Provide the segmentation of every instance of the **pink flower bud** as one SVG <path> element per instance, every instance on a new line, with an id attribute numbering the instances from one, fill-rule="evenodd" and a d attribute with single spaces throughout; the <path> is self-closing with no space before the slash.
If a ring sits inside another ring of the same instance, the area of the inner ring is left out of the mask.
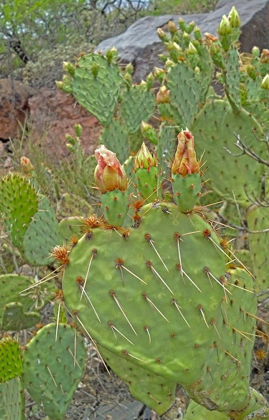
<path id="1" fill-rule="evenodd" d="M 21 158 L 21 165 L 22 171 L 26 174 L 28 174 L 34 170 L 34 167 L 31 162 L 30 159 L 24 156 L 22 157 Z"/>
<path id="2" fill-rule="evenodd" d="M 198 173 L 200 169 L 200 164 L 196 158 L 196 154 L 194 148 L 194 138 L 191 132 L 187 129 L 181 132 L 178 136 L 178 144 L 177 149 L 172 167 L 172 174 L 179 174 L 184 177 L 188 174 Z"/>
<path id="3" fill-rule="evenodd" d="M 126 174 L 124 170 L 116 157 L 116 154 L 109 150 L 102 144 L 95 152 L 95 156 L 97 161 L 97 166 L 95 170 L 94 176 L 96 184 L 99 189 L 101 193 L 105 193 L 109 191 L 118 190 L 125 191 L 127 188 L 128 182 Z"/>

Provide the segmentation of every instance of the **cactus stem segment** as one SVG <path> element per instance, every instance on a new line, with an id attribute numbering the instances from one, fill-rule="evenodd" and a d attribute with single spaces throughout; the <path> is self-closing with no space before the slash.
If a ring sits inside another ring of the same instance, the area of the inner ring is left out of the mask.
<path id="1" fill-rule="evenodd" d="M 138 276 L 131 271 L 123 265 L 123 260 L 121 259 L 117 259 L 116 262 L 116 268 L 123 269 L 143 283 L 147 285 L 147 283 Z"/>
<path id="2" fill-rule="evenodd" d="M 142 295 L 150 304 L 168 323 L 169 321 L 164 315 L 157 307 L 149 298 L 146 293 L 143 293 Z"/>
<path id="3" fill-rule="evenodd" d="M 167 267 L 157 250 L 155 246 L 154 247 L 154 242 L 151 237 L 151 235 L 147 233 L 146 235 L 145 233 L 145 237 L 146 241 L 150 243 L 154 250 L 157 255 L 167 271 L 169 272 L 168 268 Z"/>
<path id="4" fill-rule="evenodd" d="M 112 289 L 110 292 L 110 294 L 119 308 L 129 325 L 135 334 L 136 336 L 137 334 L 137 333 L 132 325 L 124 311 L 124 310 L 118 300 L 115 295 L 115 293 Z"/>
<path id="5" fill-rule="evenodd" d="M 174 299 L 170 302 L 174 305 L 175 305 L 176 308 L 182 317 L 185 322 L 188 326 L 190 328 L 191 328 L 189 324 L 183 314 L 181 310 L 181 308 L 177 303 L 175 299 Z"/>
<path id="6" fill-rule="evenodd" d="M 170 292 L 174 295 L 174 293 L 167 284 L 162 278 L 155 268 L 153 266 L 151 262 L 150 261 L 146 261 L 146 264 L 153 272 L 162 282 Z"/>
<path id="7" fill-rule="evenodd" d="M 117 339 L 117 337 L 115 333 L 115 331 L 117 332 L 124 338 L 132 345 L 134 345 L 134 343 L 130 340 L 121 332 L 117 329 L 111 321 L 108 323 L 116 339 Z"/>

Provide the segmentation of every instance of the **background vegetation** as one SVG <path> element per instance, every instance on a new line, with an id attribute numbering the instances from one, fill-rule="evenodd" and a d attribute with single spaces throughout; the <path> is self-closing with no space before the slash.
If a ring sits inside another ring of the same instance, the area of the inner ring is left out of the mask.
<path id="1" fill-rule="evenodd" d="M 62 61 L 67 60 L 75 61 L 76 56 L 82 51 L 89 52 L 104 39 L 116 35 L 125 31 L 127 27 L 139 18 L 148 15 L 200 13 L 213 10 L 218 0 L 56 0 L 6 0 L 2 0 L 0 6 L 0 77 L 10 77 L 21 80 L 36 88 L 43 86 L 53 87 L 56 80 L 61 78 Z"/>

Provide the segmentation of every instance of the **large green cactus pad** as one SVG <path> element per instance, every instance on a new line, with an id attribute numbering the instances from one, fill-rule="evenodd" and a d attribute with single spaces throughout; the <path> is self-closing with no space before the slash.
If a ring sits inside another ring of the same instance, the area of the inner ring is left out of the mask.
<path id="1" fill-rule="evenodd" d="M 257 297 L 254 288 L 254 283 L 252 277 L 243 269 L 238 268 L 235 270 L 230 270 L 226 275 L 226 296 L 219 308 L 218 314 L 214 322 L 218 335 L 212 344 L 207 356 L 203 369 L 203 373 L 197 382 L 187 389 L 192 398 L 209 409 L 214 409 L 220 411 L 240 410 L 248 405 L 249 399 L 248 392 L 251 366 L 252 352 L 254 344 L 255 334 L 255 319 L 257 308 Z"/>
<path id="2" fill-rule="evenodd" d="M 67 325 L 59 324 L 58 329 L 55 324 L 48 324 L 40 330 L 38 332 L 27 345 L 23 357 L 24 373 L 23 378 L 25 385 L 31 396 L 37 403 L 43 403 L 44 412 L 52 419 L 59 420 L 63 418 L 83 373 L 86 356 L 86 350 L 82 339 L 73 328 Z"/>
<path id="3" fill-rule="evenodd" d="M 155 106 L 155 99 L 154 94 L 150 91 L 145 89 L 144 85 L 134 85 L 129 90 L 125 92 L 121 105 L 121 114 L 123 118 L 125 127 L 128 132 L 132 133 L 136 132 L 139 128 L 142 121 L 148 121 L 152 116 L 154 112 Z"/>
<path id="4" fill-rule="evenodd" d="M 49 256 L 52 249 L 56 244 L 60 243 L 60 239 L 58 223 L 55 214 L 54 210 L 51 206 L 48 199 L 41 195 L 38 206 L 38 210 L 28 228 L 23 239 L 23 255 L 26 261 L 35 266 L 42 265 L 46 265 L 52 262 L 54 259 Z"/>
<path id="5" fill-rule="evenodd" d="M 38 207 L 38 196 L 36 191 L 30 184 L 28 180 L 21 175 L 14 173 L 3 178 L 0 183 L 0 213 L 2 213 L 4 218 L 6 230 L 14 246 L 21 248 L 23 237 Z"/>
<path id="6" fill-rule="evenodd" d="M 261 232 L 264 230 L 268 229 L 268 219 L 269 211 L 268 207 L 259 207 L 250 209 L 247 213 L 247 221 L 250 232 L 258 232 L 256 233 L 249 233 L 248 238 L 251 255 L 253 271 L 255 276 L 255 281 L 259 290 L 267 290 L 269 286 L 268 259 L 269 236 L 269 232 Z"/>
<path id="7" fill-rule="evenodd" d="M 172 381 L 190 385 L 198 379 L 207 353 L 216 333 L 214 327 L 207 325 L 216 315 L 223 296 L 223 287 L 215 281 L 212 286 L 205 270 L 207 266 L 218 280 L 225 272 L 225 257 L 215 244 L 220 244 L 218 239 L 208 224 L 195 214 L 187 215 L 180 213 L 175 205 L 154 203 L 141 208 L 142 219 L 139 229 L 131 229 L 129 236 L 124 233 L 122 237 L 117 230 L 108 231 L 97 228 L 81 238 L 70 254 L 70 261 L 64 273 L 63 286 L 64 299 L 69 311 L 74 313 L 80 327 L 87 330 L 97 343 L 119 356 L 138 365 L 143 368 Z M 113 330 L 111 324 L 115 326 L 126 338 Z M 204 308 L 207 324 L 203 319 L 202 308 Z M 214 292 L 214 300 L 207 299 Z"/>
<path id="8" fill-rule="evenodd" d="M 118 67 L 115 63 L 109 61 L 104 57 L 98 54 L 90 54 L 81 57 L 78 61 L 75 71 L 72 87 L 73 94 L 77 101 L 92 114 L 96 116 L 102 125 L 108 126 L 113 116 L 118 97 L 121 84 L 123 80 Z"/>
<path id="9" fill-rule="evenodd" d="M 241 156 L 235 157 L 229 154 L 224 148 L 226 148 L 234 154 L 240 153 L 240 151 L 234 144 L 236 140 L 235 134 L 240 136 L 241 141 L 245 143 L 248 147 L 253 148 L 258 155 L 263 156 L 265 152 L 264 143 L 258 141 L 263 135 L 261 128 L 257 121 L 245 110 L 235 113 L 227 102 L 221 100 L 217 100 L 206 104 L 196 118 L 191 128 L 193 134 L 196 142 L 196 151 L 199 157 L 204 152 L 203 156 L 205 161 L 210 162 L 207 175 L 210 180 L 210 186 L 224 199 L 229 201 L 236 202 L 244 206 L 248 205 L 249 201 L 246 195 L 245 188 L 249 194 L 255 193 L 259 197 L 261 185 L 261 176 L 263 172 L 263 166 L 246 156 Z"/>

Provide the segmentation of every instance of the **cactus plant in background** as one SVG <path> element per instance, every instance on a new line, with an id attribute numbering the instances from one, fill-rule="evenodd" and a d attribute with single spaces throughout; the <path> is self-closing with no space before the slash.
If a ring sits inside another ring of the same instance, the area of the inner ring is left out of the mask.
<path id="1" fill-rule="evenodd" d="M 238 49 L 240 19 L 234 7 L 228 17 L 223 17 L 218 30 L 218 38 L 206 33 L 204 40 L 196 25 L 179 20 L 179 28 L 171 21 L 168 26 L 169 34 L 157 30 L 168 52 L 161 56 L 165 69 L 157 69 L 138 85 L 132 83 L 132 64 L 123 70 L 116 64 L 117 54 L 115 48 L 105 54 L 81 55 L 75 66 L 65 63 L 66 76 L 57 86 L 75 97 L 78 103 L 96 116 L 103 126 L 99 147 L 96 151 L 97 166 L 95 170 L 94 156 L 85 157 L 80 142 L 81 126 L 75 126 L 75 136 L 67 135 L 67 146 L 73 159 L 69 171 L 63 171 L 59 188 L 55 186 L 58 215 L 67 216 L 59 225 L 52 204 L 39 191 L 35 168 L 27 158 L 22 159 L 23 176 L 15 173 L 4 177 L 0 183 L 0 210 L 10 242 L 18 249 L 18 253 L 32 266 L 51 265 L 57 259 L 62 263 L 55 273 L 63 272 L 62 284 L 64 304 L 83 333 L 88 336 L 100 357 L 126 382 L 134 396 L 162 415 L 173 403 L 177 383 L 182 384 L 192 399 L 185 419 L 224 419 L 243 420 L 269 418 L 267 403 L 259 393 L 249 388 L 250 370 L 257 314 L 257 292 L 268 287 L 266 260 L 261 251 L 261 242 L 266 244 L 267 208 L 250 207 L 252 197 L 265 203 L 264 191 L 265 159 L 267 146 L 265 134 L 268 130 L 268 50 L 253 49 L 251 56 L 239 56 Z M 43 405 L 45 413 L 56 420 L 63 417 L 83 370 L 86 350 L 75 329 L 58 323 L 67 319 L 63 303 L 59 297 L 53 310 L 58 321 L 41 329 L 27 345 L 23 354 L 23 381 L 33 399 Z M 0 310 L 2 329 L 17 330 L 35 324 L 40 314 L 31 313 L 33 298 L 30 291 L 35 286 L 26 278 L 7 275 L 2 280 L 3 290 L 0 294 Z M 241 263 L 227 240 L 222 240 L 213 227 L 219 223 L 241 224 L 242 216 L 248 222 L 249 245 L 255 279 L 247 266 Z M 14 420 L 23 418 L 21 371 L 14 376 L 10 374 L 0 386 L 1 417 Z M 223 208 L 211 211 L 209 221 L 199 200 L 204 188 L 202 162 L 206 162 L 208 185 L 225 202 Z M 214 66 L 220 71 L 217 77 L 224 89 L 224 97 L 218 97 L 211 88 Z M 96 204 L 96 194 L 90 191 L 95 179 L 101 203 L 96 215 L 92 213 L 92 204 Z M 68 195 L 61 195 L 63 185 L 72 178 L 73 188 Z M 155 78 L 161 83 L 155 98 L 152 90 Z M 159 128 L 151 119 L 155 115 L 160 123 Z M 8 408 L 6 404 L 14 397 L 15 403 Z M 68 214 L 64 205 L 71 207 L 75 210 Z M 77 214 L 78 209 L 86 209 L 86 214 Z M 16 352 L 15 365 L 22 359 Z M 21 294 L 11 282 L 22 287 Z M 235 207 L 239 214 L 238 219 L 233 216 Z M 150 151 L 143 141 L 151 143 Z M 197 157 L 194 149 L 195 138 Z"/>

